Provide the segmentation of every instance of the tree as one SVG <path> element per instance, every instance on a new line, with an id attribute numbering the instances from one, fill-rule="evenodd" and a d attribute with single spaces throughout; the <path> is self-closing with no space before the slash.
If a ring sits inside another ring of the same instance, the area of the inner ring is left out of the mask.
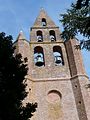
<path id="1" fill-rule="evenodd" d="M 81 9 L 83 7 L 88 7 L 89 5 L 89 0 L 77 0 L 76 7 L 77 9 Z"/>
<path id="2" fill-rule="evenodd" d="M 27 85 L 25 81 L 25 75 L 26 75 L 28 70 L 26 62 L 28 62 L 27 61 L 26 57 L 23 62 L 21 54 L 17 54 L 15 57 L 14 53 L 15 47 L 13 47 L 12 38 L 12 36 L 6 36 L 4 32 L 0 33 L 0 120 L 27 120 L 33 116 L 33 114 L 36 110 L 37 104 L 35 103 L 27 103 L 24 107 L 22 101 L 24 100 L 28 93 L 25 90 L 25 89 Z"/>
<path id="3" fill-rule="evenodd" d="M 90 0 L 77 0 L 76 4 L 72 4 L 70 9 L 67 9 L 67 13 L 63 14 L 61 14 L 62 18 L 60 21 L 63 23 L 64 29 L 64 30 L 61 35 L 64 40 L 67 40 L 71 38 L 71 39 L 73 38 L 80 33 L 82 35 L 86 38 L 82 40 L 80 40 L 80 48 L 84 48 L 88 50 L 90 50 Z"/>

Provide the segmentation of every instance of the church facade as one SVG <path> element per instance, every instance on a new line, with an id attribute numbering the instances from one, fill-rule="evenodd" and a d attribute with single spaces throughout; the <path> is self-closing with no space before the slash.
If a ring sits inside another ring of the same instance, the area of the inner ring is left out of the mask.
<path id="1" fill-rule="evenodd" d="M 65 42 L 64 42 L 60 36 L 60 34 L 61 34 L 59 29 L 47 14 L 44 10 L 41 10 L 34 24 L 30 30 L 30 42 L 27 41 L 23 35 L 21 31 L 15 43 L 16 49 L 15 53 L 21 53 L 23 57 L 27 57 L 28 59 L 28 75 L 26 76 L 27 86 L 27 90 L 29 93 L 26 99 L 25 98 L 25 102 L 37 102 L 38 104 L 37 110 L 34 114 L 34 116 L 30 119 L 33 120 L 90 120 L 90 88 L 88 88 L 89 80 L 88 76 L 87 76 L 84 68 L 81 54 L 80 50 L 75 48 L 75 46 L 79 44 L 78 41 L 72 39 Z"/>

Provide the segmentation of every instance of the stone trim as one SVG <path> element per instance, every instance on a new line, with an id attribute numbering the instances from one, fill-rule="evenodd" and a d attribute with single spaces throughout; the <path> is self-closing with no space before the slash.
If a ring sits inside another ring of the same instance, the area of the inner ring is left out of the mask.
<path id="1" fill-rule="evenodd" d="M 28 77 L 24 78 L 27 80 L 27 79 L 33 82 L 44 82 L 57 81 L 63 81 L 70 80 L 70 78 L 48 78 L 42 79 L 44 78 L 40 79 L 33 79 Z"/>

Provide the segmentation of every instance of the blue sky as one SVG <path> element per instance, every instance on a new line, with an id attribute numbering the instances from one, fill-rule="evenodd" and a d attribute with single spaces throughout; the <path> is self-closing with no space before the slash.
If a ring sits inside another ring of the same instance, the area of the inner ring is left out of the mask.
<path id="1" fill-rule="evenodd" d="M 21 30 L 23 31 L 25 35 L 27 40 L 31 39 L 30 38 L 30 27 L 32 27 L 35 20 L 38 15 L 41 8 L 43 7 L 51 18 L 56 24 L 58 27 L 59 25 L 61 32 L 63 29 L 62 25 L 59 21 L 60 17 L 59 15 L 65 12 L 67 8 L 69 8 L 72 2 L 74 2 L 77 0 L 0 0 L 0 32 L 4 32 L 7 33 L 8 36 L 10 33 L 15 41 L 18 35 Z M 82 52 L 84 61 L 85 68 L 89 77 L 90 77 L 90 52 L 84 51 Z"/>

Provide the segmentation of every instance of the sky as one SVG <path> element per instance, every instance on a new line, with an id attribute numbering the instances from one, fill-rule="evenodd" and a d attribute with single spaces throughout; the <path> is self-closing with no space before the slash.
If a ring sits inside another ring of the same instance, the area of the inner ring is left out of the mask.
<path id="1" fill-rule="evenodd" d="M 33 25 L 37 16 L 38 16 L 39 12 L 41 8 L 45 8 L 44 9 L 55 23 L 56 25 L 60 27 L 60 31 L 64 30 L 62 25 L 59 21 L 60 17 L 60 13 L 61 14 L 66 12 L 66 9 L 70 8 L 71 3 L 77 1 L 75 0 L 0 0 L 0 32 L 4 32 L 8 35 L 12 35 L 15 42 L 15 39 L 16 41 L 18 35 L 21 30 L 23 31 L 26 38 L 28 41 L 30 38 L 30 29 Z M 90 52 L 83 50 L 82 52 L 84 64 L 86 71 L 86 72 L 90 79 Z"/>

